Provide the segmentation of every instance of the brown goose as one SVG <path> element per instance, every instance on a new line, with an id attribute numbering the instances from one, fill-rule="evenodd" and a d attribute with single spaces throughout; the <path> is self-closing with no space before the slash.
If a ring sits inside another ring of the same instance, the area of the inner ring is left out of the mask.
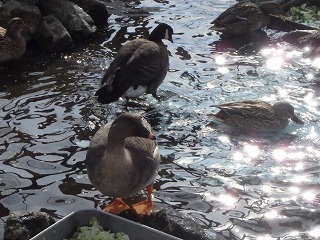
<path id="1" fill-rule="evenodd" d="M 246 131 L 251 132 L 273 132 L 278 131 L 285 128 L 288 124 L 288 119 L 290 119 L 296 123 L 301 124 L 305 123 L 295 115 L 293 106 L 286 102 L 278 102 L 272 105 L 263 101 L 255 100 L 248 100 L 246 101 L 241 101 L 223 104 L 222 105 L 213 105 L 221 110 L 218 113 L 210 116 L 215 119 L 222 122 L 227 125 Z"/>
<path id="2" fill-rule="evenodd" d="M 173 29 L 168 24 L 161 23 L 153 30 L 147 39 L 136 39 L 129 42 L 122 46 L 115 58 L 107 70 L 102 80 L 103 87 L 98 90 L 95 95 L 98 96 L 98 101 L 104 104 L 107 104 L 116 101 L 121 97 L 127 98 L 135 98 L 145 93 L 147 94 L 151 94 L 155 97 L 158 88 L 164 79 L 169 68 L 169 61 L 167 47 L 163 44 L 162 39 L 166 39 L 172 42 Z"/>
<path id="3" fill-rule="evenodd" d="M 16 18 L 12 18 L 9 22 L 6 30 L 0 27 L 0 60 L 0 64 L 8 61 L 15 60 L 20 58 L 24 55 L 26 48 L 26 42 L 24 38 L 21 34 L 22 29 L 30 29 L 30 27 L 26 26 L 22 19 L 15 17 Z"/>
<path id="4" fill-rule="evenodd" d="M 223 12 L 212 22 L 213 25 L 210 29 L 218 31 L 223 33 L 227 35 L 234 35 L 248 33 L 246 34 L 251 34 L 255 31 L 260 29 L 264 27 L 268 24 L 269 20 L 269 15 L 284 16 L 286 15 L 281 9 L 279 4 L 275 2 L 271 1 L 267 1 L 262 3 L 258 5 L 254 3 L 248 1 L 244 1 L 236 4 L 232 6 Z"/>
<path id="5" fill-rule="evenodd" d="M 147 200 L 141 203 L 135 204 L 132 208 L 139 214 L 146 214 L 153 211 L 153 205 L 151 195 L 153 190 L 152 185 L 158 169 L 160 161 L 159 151 L 151 127 L 144 118 L 138 115 L 129 113 L 124 113 L 110 123 L 99 129 L 92 139 L 86 157 L 86 162 L 89 178 L 95 188 L 105 195 L 117 198 L 113 203 L 106 207 L 104 210 L 117 214 L 129 208 L 121 199 L 121 197 L 127 197 L 135 194 L 141 190 L 147 187 Z"/>

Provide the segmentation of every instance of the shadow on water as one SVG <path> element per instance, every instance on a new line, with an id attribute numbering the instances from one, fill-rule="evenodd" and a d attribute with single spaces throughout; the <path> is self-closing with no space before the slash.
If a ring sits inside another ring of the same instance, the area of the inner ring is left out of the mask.
<path id="1" fill-rule="evenodd" d="M 48 55 L 31 48 L 23 59 L 5 66 L 0 72 L 0 193 L 0 203 L 1 229 L 10 211 L 31 211 L 44 210 L 59 219 L 77 209 L 104 206 L 110 199 L 93 189 L 87 176 L 84 160 L 89 141 L 99 127 L 123 111 L 142 112 L 155 130 L 162 155 L 162 162 L 155 184 L 154 200 L 157 209 L 170 206 L 193 216 L 208 232 L 216 231 L 229 239 L 313 239 L 317 233 L 319 207 L 319 108 L 318 65 L 302 57 L 303 51 L 283 42 L 275 41 L 279 33 L 268 29 L 258 40 L 244 39 L 240 42 L 232 38 L 226 39 L 209 30 L 210 22 L 231 3 L 211 1 L 155 1 L 147 0 L 139 2 L 127 1 L 109 4 L 111 14 L 107 29 L 103 29 L 86 44 L 76 46 L 71 52 L 55 55 Z M 96 102 L 94 95 L 105 70 L 122 44 L 129 40 L 146 35 L 159 22 L 167 22 L 175 30 L 174 43 L 166 43 L 170 52 L 170 70 L 159 91 L 161 102 L 145 95 L 139 99 L 140 107 L 125 106 L 123 101 L 104 106 Z M 297 112 L 306 123 L 302 128 L 291 123 L 279 134 L 262 136 L 239 133 L 213 122 L 207 115 L 217 111 L 211 105 L 243 99 L 261 99 L 272 102 L 286 100 L 293 104 Z"/>

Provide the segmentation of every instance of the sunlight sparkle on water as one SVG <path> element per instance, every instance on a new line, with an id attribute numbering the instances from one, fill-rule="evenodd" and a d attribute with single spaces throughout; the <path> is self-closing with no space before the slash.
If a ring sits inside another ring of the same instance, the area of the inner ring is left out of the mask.
<path id="1" fill-rule="evenodd" d="M 283 57 L 279 56 L 277 56 L 275 57 L 269 58 L 266 63 L 268 69 L 273 70 L 279 70 L 281 69 L 284 62 L 284 61 Z"/>
<path id="2" fill-rule="evenodd" d="M 242 153 L 238 151 L 236 152 L 234 152 L 232 158 L 237 161 L 239 161 L 243 159 L 244 157 Z"/>
<path id="3" fill-rule="evenodd" d="M 304 166 L 303 162 L 298 162 L 294 168 L 295 171 L 300 171 L 304 169 Z"/>
<path id="4" fill-rule="evenodd" d="M 221 65 L 225 64 L 226 62 L 226 58 L 224 56 L 220 55 L 216 57 L 215 60 L 216 64 Z"/>
<path id="5" fill-rule="evenodd" d="M 311 201 L 315 199 L 316 198 L 316 194 L 313 192 L 309 191 L 304 193 L 303 194 L 303 198 L 306 200 Z"/>
<path id="6" fill-rule="evenodd" d="M 237 199 L 234 197 L 230 195 L 226 194 L 223 194 L 219 196 L 219 200 L 222 204 L 223 203 L 228 206 L 234 206 L 235 202 L 236 204 Z"/>
<path id="7" fill-rule="evenodd" d="M 266 49 L 262 49 L 261 52 L 262 55 L 269 55 L 275 50 L 270 48 L 264 48 Z"/>
<path id="8" fill-rule="evenodd" d="M 257 240 L 272 240 L 273 238 L 269 235 L 264 235 L 266 236 L 261 236 L 257 237 Z"/>
<path id="9" fill-rule="evenodd" d="M 206 86 L 206 89 L 212 89 L 216 87 L 214 86 L 216 86 L 214 82 L 208 82 Z"/>
<path id="10" fill-rule="evenodd" d="M 287 154 L 286 153 L 284 150 L 280 149 L 275 149 L 272 154 L 275 160 L 276 159 L 277 161 L 281 161 L 285 159 Z"/>
<path id="11" fill-rule="evenodd" d="M 266 193 L 270 193 L 272 189 L 270 185 L 263 185 L 262 188 L 262 190 L 266 192 Z"/>
<path id="12" fill-rule="evenodd" d="M 229 71 L 229 69 L 225 67 L 219 67 L 217 70 L 218 72 L 223 73 L 228 73 Z"/>
<path id="13" fill-rule="evenodd" d="M 314 78 L 314 75 L 310 73 L 309 72 L 306 76 L 307 79 L 310 80 Z"/>
<path id="14" fill-rule="evenodd" d="M 320 58 L 317 58 L 313 60 L 312 65 L 313 66 L 317 68 L 320 68 Z"/>
<path id="15" fill-rule="evenodd" d="M 291 59 L 292 58 L 295 56 L 301 56 L 302 54 L 302 53 L 296 50 L 289 52 L 286 54 L 286 57 Z"/>
<path id="16" fill-rule="evenodd" d="M 316 131 L 314 126 L 312 126 L 308 135 L 306 136 L 310 139 L 316 139 L 318 135 L 317 131 Z"/>
<path id="17" fill-rule="evenodd" d="M 278 90 L 278 92 L 281 97 L 285 97 L 289 95 L 289 93 L 287 89 L 284 89 L 282 88 Z"/>
<path id="18" fill-rule="evenodd" d="M 318 103 L 315 98 L 313 93 L 308 93 L 304 98 L 305 103 L 306 103 L 310 106 L 318 106 Z"/>
<path id="19" fill-rule="evenodd" d="M 310 182 L 310 179 L 307 178 L 307 176 L 299 175 L 301 176 L 297 176 L 291 179 L 291 182 L 298 183 L 306 182 Z"/>
<path id="20" fill-rule="evenodd" d="M 299 188 L 295 186 L 291 186 L 290 188 L 289 186 L 289 191 L 292 193 L 297 193 L 301 190 Z"/>
<path id="21" fill-rule="evenodd" d="M 294 231 L 288 234 L 288 235 L 292 237 L 296 237 L 299 236 L 299 231 Z"/>
<path id="22" fill-rule="evenodd" d="M 247 144 L 244 148 L 245 153 L 246 152 L 249 157 L 253 158 L 257 157 L 260 153 L 260 149 L 256 146 L 248 144 L 248 146 Z"/>
<path id="23" fill-rule="evenodd" d="M 313 237 L 320 237 L 320 226 L 316 227 L 311 230 L 310 229 L 309 235 Z"/>
<path id="24" fill-rule="evenodd" d="M 277 211 L 273 210 L 272 211 L 265 213 L 264 216 L 269 219 L 274 218 L 276 218 L 278 215 Z"/>
<path id="25" fill-rule="evenodd" d="M 221 136 L 220 137 L 219 135 L 218 140 L 220 140 L 220 142 L 225 143 L 230 143 L 230 141 L 228 137 L 229 136 L 223 135 Z"/>

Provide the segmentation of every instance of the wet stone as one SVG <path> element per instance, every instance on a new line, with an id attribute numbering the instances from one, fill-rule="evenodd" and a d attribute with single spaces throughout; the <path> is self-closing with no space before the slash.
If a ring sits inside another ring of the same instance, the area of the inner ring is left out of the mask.
<path id="1" fill-rule="evenodd" d="M 107 8 L 105 4 L 96 0 L 70 0 L 74 3 L 81 7 L 94 21 L 97 26 L 103 26 L 107 24 L 108 14 Z"/>
<path id="2" fill-rule="evenodd" d="M 19 4 L 27 5 L 31 5 L 38 6 L 39 2 L 39 0 L 16 0 L 14 1 L 21 3 Z M 2 2 L 7 3 L 7 2 L 11 2 L 13 0 L 2 0 Z"/>
<path id="3" fill-rule="evenodd" d="M 43 14 L 48 15 L 52 15 L 56 17 L 64 26 L 68 31 L 73 38 L 73 39 L 78 41 L 82 41 L 88 38 L 92 34 L 96 31 L 96 27 L 92 18 L 80 7 L 78 5 L 68 1 L 62 0 L 41 0 L 40 3 L 40 9 Z"/>
<path id="4" fill-rule="evenodd" d="M 48 214 L 44 212 L 12 212 L 9 216 L 5 225 L 4 240 L 26 240 L 31 238 L 51 225 L 55 223 L 55 220 Z"/>
<path id="5" fill-rule="evenodd" d="M 169 208 L 167 209 L 163 209 L 151 214 L 143 223 L 151 227 L 167 233 L 186 240 L 195 240 L 193 239 L 202 240 L 207 240 L 211 239 L 197 222 L 190 216 L 181 212 Z"/>
<path id="6" fill-rule="evenodd" d="M 57 18 L 51 15 L 42 18 L 41 22 L 34 36 L 42 50 L 52 53 L 56 53 L 65 51 L 73 46 L 73 41 L 69 33 Z"/>

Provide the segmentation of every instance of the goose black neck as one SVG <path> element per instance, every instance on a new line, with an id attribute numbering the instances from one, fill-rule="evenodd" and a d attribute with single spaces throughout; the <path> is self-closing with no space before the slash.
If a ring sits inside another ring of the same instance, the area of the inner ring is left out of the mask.
<path id="1" fill-rule="evenodd" d="M 162 44 L 162 38 L 160 38 L 158 34 L 157 35 L 157 31 L 156 33 L 153 32 L 149 35 L 148 40 L 155 42 L 161 42 Z"/>

